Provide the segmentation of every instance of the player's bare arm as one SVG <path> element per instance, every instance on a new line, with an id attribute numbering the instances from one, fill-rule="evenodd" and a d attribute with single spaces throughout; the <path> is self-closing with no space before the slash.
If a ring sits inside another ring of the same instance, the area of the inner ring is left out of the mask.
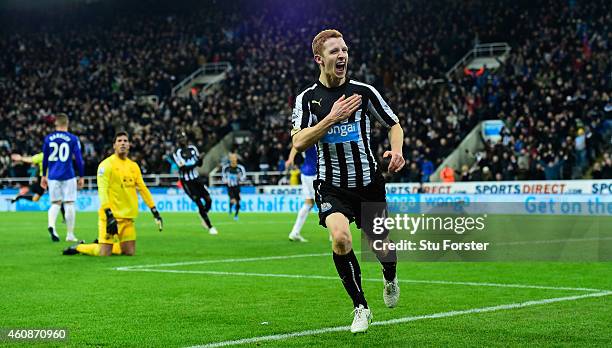
<path id="1" fill-rule="evenodd" d="M 362 95 L 355 94 L 347 98 L 343 95 L 334 103 L 330 113 L 317 124 L 315 126 L 306 128 L 294 134 L 293 139 L 293 145 L 297 151 L 302 152 L 319 141 L 327 132 L 331 126 L 348 118 L 358 109 L 361 104 Z"/>
<path id="2" fill-rule="evenodd" d="M 20 154 L 11 154 L 11 160 L 16 163 L 26 163 L 31 164 L 32 162 L 32 156 L 23 156 Z"/>
<path id="3" fill-rule="evenodd" d="M 292 165 L 294 164 L 295 156 L 296 156 L 298 152 L 296 148 L 294 147 L 292 147 L 290 151 L 290 153 L 287 160 L 285 162 L 285 168 L 287 169 Z"/>
<path id="4" fill-rule="evenodd" d="M 405 163 L 403 156 L 402 150 L 403 140 L 404 134 L 401 125 L 398 123 L 391 127 L 388 133 L 389 138 L 391 146 L 391 150 L 385 152 L 383 156 L 384 158 L 391 157 L 390 162 L 388 168 L 388 173 L 395 173 L 399 171 L 404 167 Z"/>

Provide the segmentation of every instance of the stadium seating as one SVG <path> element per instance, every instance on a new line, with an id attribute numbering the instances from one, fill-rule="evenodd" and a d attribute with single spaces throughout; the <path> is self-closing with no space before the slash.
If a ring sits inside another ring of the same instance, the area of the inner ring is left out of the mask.
<path id="1" fill-rule="evenodd" d="M 424 181 L 480 120 L 501 119 L 507 123 L 502 142 L 479 154 L 474 166 L 458 170 L 455 180 L 572 179 L 589 175 L 611 178 L 610 145 L 604 138 L 606 119 L 610 119 L 610 18 L 607 1 L 559 3 L 552 1 L 476 1 L 466 5 L 452 1 L 356 1 L 350 12 L 321 1 L 311 1 L 276 12 L 245 3 L 199 5 L 200 9 L 178 8 L 175 15 L 158 15 L 154 10 L 131 14 L 129 7 L 115 14 L 90 6 L 75 6 L 63 14 L 63 20 L 41 19 L 37 13 L 2 13 L 11 34 L 0 37 L 0 125 L 4 131 L 0 136 L 0 177 L 26 175 L 26 168 L 10 166 L 9 152 L 32 153 L 40 151 L 43 137 L 51 128 L 52 114 L 66 111 L 72 119 L 71 129 L 81 137 L 88 175 L 93 175 L 97 164 L 108 151 L 114 130 L 126 127 L 133 135 L 132 157 L 139 162 L 144 173 L 169 173 L 171 166 L 170 154 L 178 127 L 186 126 L 204 152 L 232 129 L 249 129 L 259 140 L 238 149 L 247 170 L 277 169 L 289 150 L 289 120 L 294 97 L 318 76 L 311 54 L 310 39 L 331 22 L 345 34 L 351 53 L 350 76 L 378 87 L 401 118 L 405 133 L 404 150 L 407 168 L 390 179 L 396 181 Z M 505 41 L 513 48 L 508 61 L 497 71 L 486 71 L 479 76 L 465 75 L 435 83 L 476 42 Z M 171 89 L 203 63 L 228 61 L 234 67 L 217 90 L 201 99 L 172 97 Z M 379 127 L 373 131 L 377 154 L 382 156 L 387 134 Z M 137 103 L 139 96 L 156 95 L 159 103 Z M 9 20 L 15 16 L 33 21 Z"/>

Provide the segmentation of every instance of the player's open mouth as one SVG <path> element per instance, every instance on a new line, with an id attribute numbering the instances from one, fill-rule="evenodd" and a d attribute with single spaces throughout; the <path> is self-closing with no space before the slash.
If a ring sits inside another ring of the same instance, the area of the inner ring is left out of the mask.
<path id="1" fill-rule="evenodd" d="M 336 74 L 340 75 L 344 74 L 346 67 L 346 62 L 344 61 L 338 61 L 335 66 L 335 70 Z"/>

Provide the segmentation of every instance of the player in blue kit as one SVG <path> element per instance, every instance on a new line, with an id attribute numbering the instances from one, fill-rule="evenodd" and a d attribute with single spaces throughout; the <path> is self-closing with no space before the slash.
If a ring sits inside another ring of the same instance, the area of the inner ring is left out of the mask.
<path id="1" fill-rule="evenodd" d="M 73 164 L 73 157 L 79 172 L 78 187 L 82 188 L 84 184 L 84 167 L 79 140 L 76 136 L 68 132 L 68 116 L 64 114 L 57 114 L 55 121 L 56 130 L 45 137 L 43 147 L 43 165 L 41 187 L 48 189 L 51 203 L 48 213 L 48 230 L 53 242 L 60 242 L 55 226 L 56 219 L 62 204 L 64 202 L 67 231 L 66 241 L 76 242 L 78 238 L 74 235 L 75 217 L 75 203 L 77 195 L 77 181 Z"/>
<path id="2" fill-rule="evenodd" d="M 307 240 L 301 236 L 301 230 L 307 218 L 310 211 L 314 205 L 315 192 L 313 184 L 317 174 L 317 150 L 315 145 L 303 152 L 304 161 L 301 167 L 301 182 L 303 194 L 305 199 L 304 203 L 300 209 L 294 225 L 289 237 L 291 241 L 307 242 Z M 293 146 L 285 164 L 287 168 L 294 164 L 295 157 L 298 152 Z"/>

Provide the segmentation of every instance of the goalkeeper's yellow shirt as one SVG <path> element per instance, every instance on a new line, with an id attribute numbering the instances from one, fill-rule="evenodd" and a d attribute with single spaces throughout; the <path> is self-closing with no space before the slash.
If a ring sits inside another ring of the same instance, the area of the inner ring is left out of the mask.
<path id="1" fill-rule="evenodd" d="M 39 170 L 38 173 L 39 176 L 43 176 L 43 153 L 41 152 L 31 157 L 31 162 L 33 165 L 37 165 Z"/>
<path id="2" fill-rule="evenodd" d="M 155 206 L 152 195 L 144 183 L 139 166 L 133 161 L 127 158 L 122 160 L 117 156 L 113 154 L 100 163 L 97 174 L 98 192 L 100 203 L 100 213 L 103 214 L 106 208 L 110 208 L 115 218 L 135 219 L 138 214 L 138 206 L 137 189 L 146 204 L 150 208 Z"/>

